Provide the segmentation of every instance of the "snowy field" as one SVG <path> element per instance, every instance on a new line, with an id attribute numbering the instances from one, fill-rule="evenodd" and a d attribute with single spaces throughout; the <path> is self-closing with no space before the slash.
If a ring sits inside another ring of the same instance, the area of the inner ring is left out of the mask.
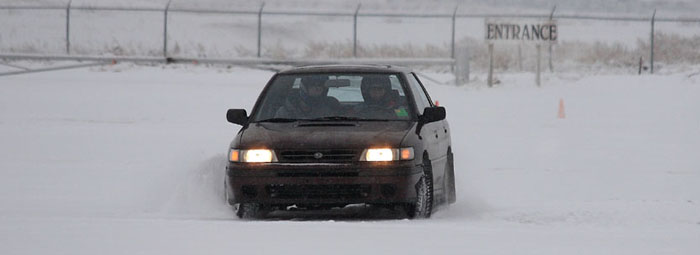
<path id="1" fill-rule="evenodd" d="M 604 254 L 699 254 L 700 246 L 700 75 L 691 75 L 700 68 L 668 74 L 639 76 L 619 75 L 545 74 L 542 88 L 535 87 L 531 73 L 500 75 L 501 85 L 487 89 L 480 80 L 463 87 L 426 83 L 428 90 L 447 110 L 453 133 L 458 194 L 457 204 L 436 212 L 430 220 L 408 220 L 377 217 L 319 217 L 258 221 L 237 221 L 221 196 L 227 145 L 240 127 L 225 122 L 225 111 L 230 108 L 250 108 L 272 72 L 235 68 L 207 68 L 199 66 L 142 66 L 120 64 L 105 67 L 0 77 L 0 254 L 428 254 Z M 556 118 L 560 99 L 565 101 L 566 119 Z M 450 80 L 449 74 L 427 74 L 438 80 Z M 372 209 L 356 208 L 361 216 Z"/>

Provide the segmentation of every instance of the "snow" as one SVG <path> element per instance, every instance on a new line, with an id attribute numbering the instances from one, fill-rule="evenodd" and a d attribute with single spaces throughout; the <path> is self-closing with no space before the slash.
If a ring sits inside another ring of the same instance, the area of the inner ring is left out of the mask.
<path id="1" fill-rule="evenodd" d="M 694 254 L 700 251 L 700 165 L 696 152 L 700 149 L 700 79 L 690 75 L 697 67 L 656 75 L 626 75 L 570 73 L 545 74 L 542 88 L 535 87 L 532 73 L 498 74 L 501 84 L 487 89 L 478 73 L 474 82 L 462 87 L 427 83 L 427 90 L 446 108 L 452 129 L 457 170 L 458 202 L 450 208 L 437 211 L 430 220 L 408 220 L 379 217 L 354 218 L 321 215 L 293 220 L 239 221 L 221 199 L 227 145 L 239 128 L 224 121 L 227 108 L 250 108 L 272 72 L 237 68 L 171 65 L 165 66 L 118 65 L 0 77 L 0 250 L 4 254 L 217 254 L 248 253 L 385 254 L 389 253 L 424 254 L 433 251 L 438 254 Z M 566 119 L 557 119 L 559 99 L 565 101 Z M 451 80 L 451 75 L 428 73 L 434 80 Z M 371 210 L 359 207 L 348 212 Z"/>

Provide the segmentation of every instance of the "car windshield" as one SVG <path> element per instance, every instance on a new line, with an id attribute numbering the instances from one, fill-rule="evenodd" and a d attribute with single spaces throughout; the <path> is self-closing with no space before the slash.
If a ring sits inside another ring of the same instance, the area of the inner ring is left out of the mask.
<path id="1" fill-rule="evenodd" d="M 413 114 L 408 102 L 402 83 L 397 74 L 388 74 L 326 73 L 321 74 L 285 74 L 277 76 L 263 96 L 257 111 L 252 118 L 254 122 L 290 122 L 299 120 L 320 121 L 392 121 L 412 119 Z"/>

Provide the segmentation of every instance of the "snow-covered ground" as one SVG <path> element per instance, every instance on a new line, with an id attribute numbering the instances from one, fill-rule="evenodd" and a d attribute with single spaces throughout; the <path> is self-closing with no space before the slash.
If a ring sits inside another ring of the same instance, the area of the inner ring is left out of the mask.
<path id="1" fill-rule="evenodd" d="M 697 67 L 670 74 L 636 76 L 563 73 L 545 75 L 542 88 L 535 87 L 531 73 L 500 75 L 501 85 L 488 89 L 479 80 L 462 87 L 427 83 L 428 91 L 446 108 L 452 128 L 457 170 L 458 203 L 426 220 L 334 218 L 315 217 L 310 220 L 239 221 L 224 204 L 221 195 L 226 149 L 239 127 L 225 122 L 225 111 L 230 108 L 250 108 L 271 72 L 236 68 L 209 68 L 193 66 L 139 66 L 121 64 L 85 69 L 0 77 L 0 254 L 240 254 L 428 254 L 598 254 L 697 254 L 700 250 L 700 82 Z M 556 118 L 560 99 L 565 103 L 566 119 Z M 427 74 L 438 80 L 450 80 L 449 74 Z"/>

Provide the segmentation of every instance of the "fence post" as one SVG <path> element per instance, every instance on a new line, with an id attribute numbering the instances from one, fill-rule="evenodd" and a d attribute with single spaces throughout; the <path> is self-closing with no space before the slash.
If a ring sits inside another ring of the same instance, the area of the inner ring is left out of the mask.
<path id="1" fill-rule="evenodd" d="M 455 57 L 455 40 L 456 20 L 456 15 L 459 5 L 457 5 L 454 9 L 454 11 L 452 17 L 452 21 L 451 40 L 451 57 L 454 61 Z M 454 64 L 452 67 L 452 68 L 454 72 Z"/>
<path id="2" fill-rule="evenodd" d="M 549 59 L 548 61 L 549 67 L 550 72 L 553 72 L 553 64 L 552 60 L 553 50 L 553 44 L 550 42 L 548 47 Z M 549 18 L 550 22 L 553 20 L 553 16 L 556 9 L 556 5 L 554 5 L 550 14 Z"/>
<path id="3" fill-rule="evenodd" d="M 167 57 L 167 41 L 168 21 L 168 15 L 169 7 L 172 1 L 173 0 L 169 0 L 167 3 L 167 4 L 164 11 L 164 31 L 163 40 L 164 44 L 163 49 L 163 55 L 166 59 Z"/>
<path id="4" fill-rule="evenodd" d="M 261 56 L 261 37 L 262 37 L 261 33 L 262 27 L 261 29 L 262 23 L 261 25 L 262 19 L 262 15 L 263 9 L 265 5 L 265 2 L 262 2 L 258 14 L 258 31 L 257 50 L 257 57 L 260 58 Z"/>
<path id="5" fill-rule="evenodd" d="M 655 38 L 654 31 L 655 19 L 656 9 L 655 9 L 652 16 L 651 21 L 651 26 L 650 45 L 650 71 L 652 75 L 654 72 L 654 36 Z"/>
<path id="6" fill-rule="evenodd" d="M 353 21 L 353 57 L 357 57 L 357 19 L 359 11 L 361 7 L 361 3 L 358 3 L 357 7 L 354 14 Z"/>
<path id="7" fill-rule="evenodd" d="M 72 0 L 70 0 L 68 3 L 66 10 L 66 52 L 69 56 L 70 52 L 70 10 L 72 2 Z"/>

